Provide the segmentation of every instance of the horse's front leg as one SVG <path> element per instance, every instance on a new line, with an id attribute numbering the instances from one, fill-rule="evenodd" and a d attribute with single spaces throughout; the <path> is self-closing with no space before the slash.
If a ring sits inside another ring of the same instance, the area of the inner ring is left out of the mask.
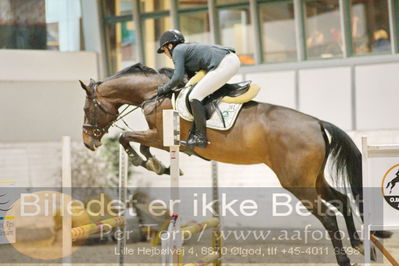
<path id="1" fill-rule="evenodd" d="M 146 131 L 142 131 L 126 132 L 122 133 L 120 138 L 120 142 L 125 148 L 130 157 L 132 158 L 133 164 L 137 166 L 140 165 L 147 169 L 156 173 L 160 175 L 163 174 L 169 174 L 169 168 L 167 168 L 157 159 L 151 154 L 150 150 L 150 146 L 155 147 L 161 149 L 162 147 L 161 137 L 159 135 L 157 130 L 148 130 Z M 140 143 L 140 152 L 147 158 L 144 161 L 139 154 L 131 147 L 129 143 L 130 141 Z"/>
<path id="2" fill-rule="evenodd" d="M 150 151 L 150 147 L 146 145 L 142 144 L 140 146 L 140 151 L 146 158 L 146 163 L 145 167 L 149 170 L 154 172 L 160 175 L 163 174 L 169 174 L 169 168 L 166 168 L 164 164 L 155 157 Z"/>
<path id="3" fill-rule="evenodd" d="M 129 143 L 130 141 L 127 135 L 129 132 L 125 132 L 120 135 L 119 140 L 120 144 L 124 147 L 125 152 L 127 153 L 129 158 L 135 167 L 136 166 L 141 166 L 145 167 L 145 161 L 133 148 Z"/>

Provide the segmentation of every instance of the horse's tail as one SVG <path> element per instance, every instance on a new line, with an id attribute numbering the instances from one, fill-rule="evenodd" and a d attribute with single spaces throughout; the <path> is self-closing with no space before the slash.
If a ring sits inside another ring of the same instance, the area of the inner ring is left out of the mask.
<path id="1" fill-rule="evenodd" d="M 326 139 L 328 158 L 331 163 L 331 169 L 334 169 L 334 173 L 331 173 L 331 177 L 338 183 L 345 184 L 345 176 L 349 182 L 354 198 L 358 204 L 360 215 L 363 221 L 363 197 L 362 174 L 362 158 L 361 153 L 350 137 L 342 130 L 336 126 L 326 121 L 320 121 L 321 127 L 325 129 L 331 137 L 330 141 Z"/>

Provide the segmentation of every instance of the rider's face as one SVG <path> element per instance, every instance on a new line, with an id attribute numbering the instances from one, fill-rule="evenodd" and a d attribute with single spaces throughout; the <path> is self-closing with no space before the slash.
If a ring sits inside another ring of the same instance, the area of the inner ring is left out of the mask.
<path id="1" fill-rule="evenodd" d="M 163 47 L 163 51 L 165 55 L 171 59 L 172 59 L 172 56 L 167 48 L 172 49 L 173 47 L 173 45 L 172 44 L 168 44 L 168 45 Z"/>

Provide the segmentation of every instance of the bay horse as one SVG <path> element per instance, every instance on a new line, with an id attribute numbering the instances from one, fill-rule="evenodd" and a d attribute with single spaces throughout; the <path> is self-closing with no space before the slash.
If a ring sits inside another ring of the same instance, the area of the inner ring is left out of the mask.
<path id="1" fill-rule="evenodd" d="M 338 265 L 350 265 L 350 260 L 343 247 L 335 213 L 326 215 L 329 209 L 327 202 L 333 204 L 344 217 L 349 234 L 352 247 L 362 252 L 363 245 L 357 234 L 348 196 L 332 188 L 325 179 L 324 172 L 326 165 L 332 164 L 335 170 L 331 174 L 336 182 L 341 181 L 347 176 L 354 198 L 361 199 L 357 202 L 361 215 L 363 211 L 362 200 L 362 190 L 361 153 L 348 135 L 342 130 L 330 123 L 289 108 L 255 101 L 251 101 L 244 104 L 233 127 L 227 131 L 207 129 L 207 134 L 210 144 L 204 149 L 194 148 L 195 154 L 202 158 L 226 163 L 247 165 L 264 163 L 272 169 L 277 176 L 282 186 L 293 194 L 300 200 L 315 203 L 304 205 L 323 225 L 328 232 L 333 245 Z M 150 147 L 167 150 L 162 144 L 163 136 L 162 109 L 173 109 L 170 97 L 156 98 L 157 87 L 167 82 L 170 78 L 166 73 L 158 72 L 139 63 L 123 70 L 101 82 L 91 81 L 89 85 L 80 82 L 87 95 L 84 108 L 83 142 L 88 149 L 94 150 L 100 146 L 102 138 L 119 115 L 118 108 L 125 104 L 142 107 L 149 129 L 145 131 L 122 132 L 119 140 L 125 149 L 134 165 L 140 165 L 159 174 L 167 173 L 167 169 L 151 154 Z M 181 119 L 181 139 L 187 139 L 192 123 Z M 140 154 L 131 147 L 129 142 L 140 142 Z M 184 152 L 184 147 L 180 148 Z"/>

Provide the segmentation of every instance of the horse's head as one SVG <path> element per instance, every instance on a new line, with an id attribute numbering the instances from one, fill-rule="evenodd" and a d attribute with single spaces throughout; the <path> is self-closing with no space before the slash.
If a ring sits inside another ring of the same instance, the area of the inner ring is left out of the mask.
<path id="1" fill-rule="evenodd" d="M 85 85 L 81 80 L 80 82 L 81 86 L 86 92 L 86 99 L 84 107 L 84 111 L 83 138 L 84 143 L 87 148 L 93 151 L 101 145 L 101 140 L 103 136 L 107 133 L 110 127 L 117 118 L 119 114 L 117 108 L 110 103 L 106 101 L 106 99 L 99 94 L 97 90 L 98 83 L 93 80 L 91 80 L 89 85 Z"/>

